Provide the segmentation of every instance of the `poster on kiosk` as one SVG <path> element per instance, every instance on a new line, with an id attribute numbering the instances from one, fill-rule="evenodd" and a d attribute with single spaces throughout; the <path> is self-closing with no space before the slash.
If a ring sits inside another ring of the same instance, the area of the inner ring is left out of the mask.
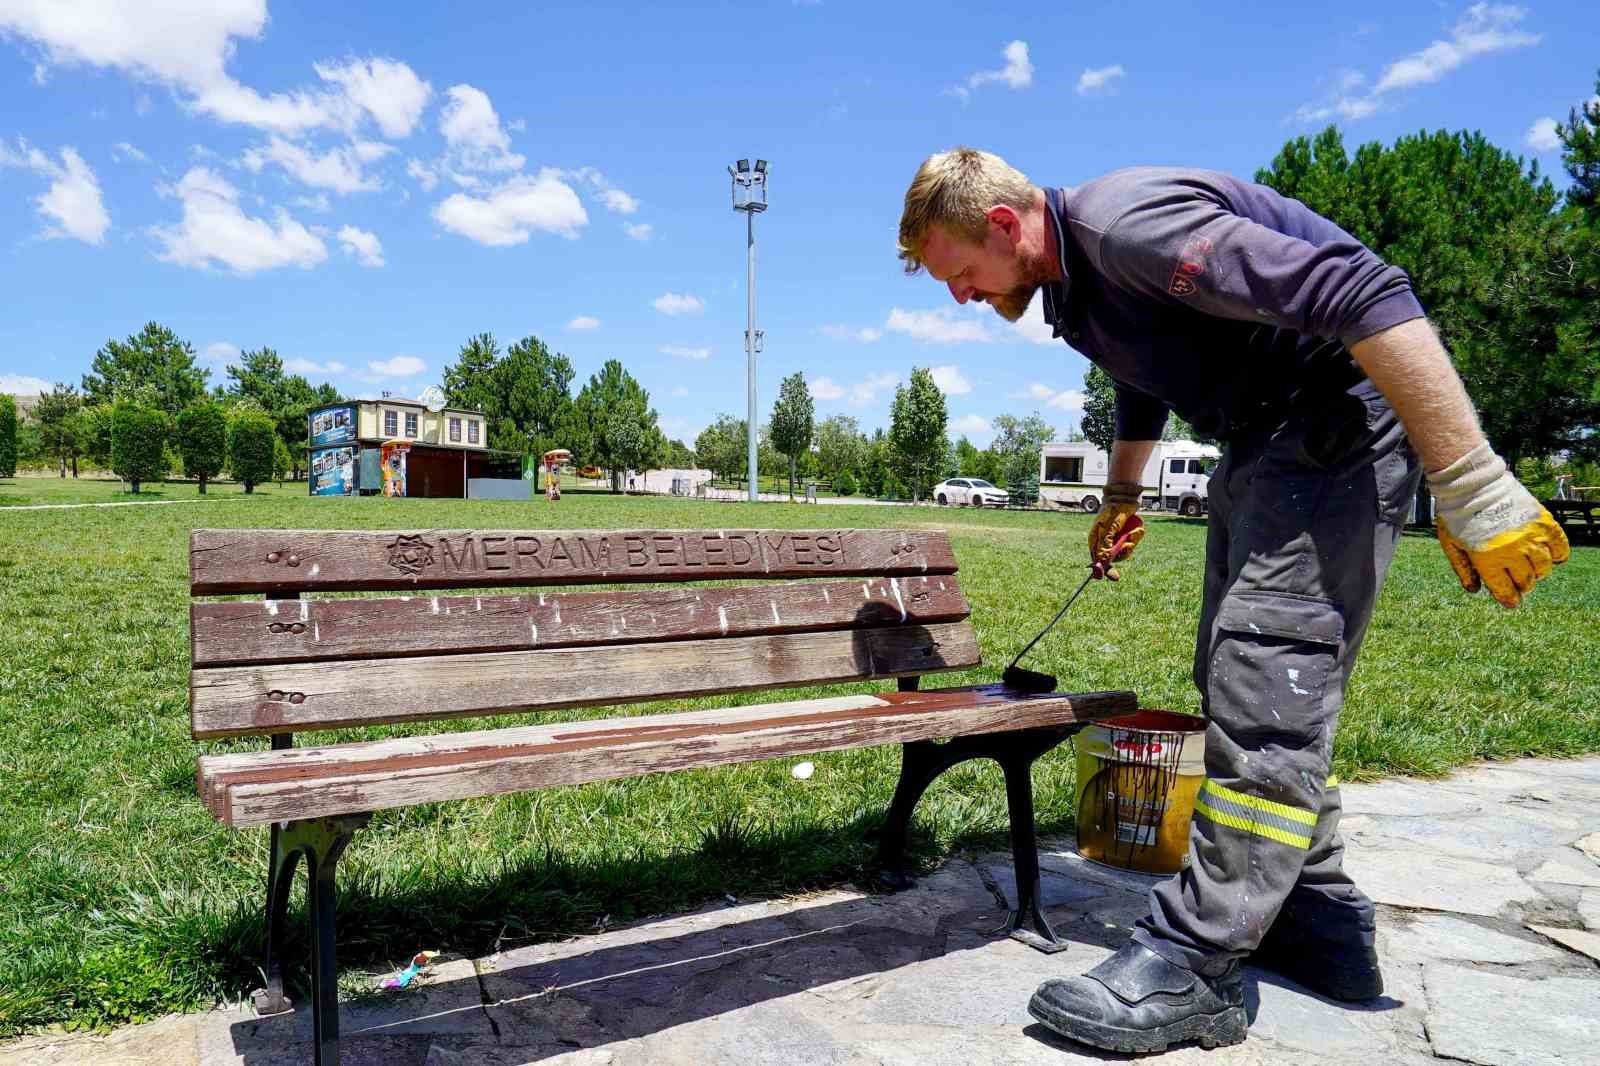
<path id="1" fill-rule="evenodd" d="M 381 449 L 381 468 L 383 479 L 383 495 L 393 497 L 403 497 L 407 495 L 406 480 L 407 454 L 410 448 L 409 442 L 392 440 L 384 443 Z"/>
<path id="2" fill-rule="evenodd" d="M 357 437 L 357 419 L 355 406 L 351 404 L 342 404 L 315 409 L 309 413 L 309 443 L 311 448 L 315 448 L 355 441 Z"/>
<path id="3" fill-rule="evenodd" d="M 314 496 L 345 496 L 357 494 L 356 464 L 359 449 L 356 445 L 316 449 L 311 452 L 309 479 L 310 494 Z"/>

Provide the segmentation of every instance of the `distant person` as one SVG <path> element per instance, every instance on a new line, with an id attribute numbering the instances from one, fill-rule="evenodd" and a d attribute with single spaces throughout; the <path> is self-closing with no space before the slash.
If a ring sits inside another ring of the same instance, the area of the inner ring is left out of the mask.
<path id="1" fill-rule="evenodd" d="M 1505 607 L 1514 607 L 1569 554 L 1565 535 L 1487 443 L 1460 381 L 1401 270 L 1386 264 L 1338 226 L 1266 187 L 1207 170 L 1147 167 L 1121 170 L 1070 190 L 1038 187 L 995 155 L 960 147 L 925 160 L 906 194 L 898 247 L 909 274 L 925 268 L 960 303 L 981 300 L 1010 322 L 1020 319 L 1037 293 L 1052 332 L 1107 371 L 1116 383 L 1116 429 L 1104 500 L 1089 537 L 1090 559 L 1110 565 L 1112 544 L 1139 504 L 1140 474 L 1172 411 L 1226 447 L 1210 483 L 1210 518 L 1194 676 L 1207 718 L 1206 771 L 1193 818 L 1187 869 L 1152 890 L 1150 911 L 1121 950 L 1082 976 L 1046 981 L 1029 1004 L 1035 1018 L 1073 1040 L 1117 1052 L 1151 1052 L 1186 1039 L 1214 1046 L 1244 1041 L 1247 1023 L 1239 967 L 1246 957 L 1338 1000 L 1372 1000 L 1384 988 L 1374 947 L 1374 906 L 1343 871 L 1339 792 L 1329 766 L 1342 695 L 1423 470 L 1438 502 L 1438 541 L 1464 589 L 1484 587 Z"/>

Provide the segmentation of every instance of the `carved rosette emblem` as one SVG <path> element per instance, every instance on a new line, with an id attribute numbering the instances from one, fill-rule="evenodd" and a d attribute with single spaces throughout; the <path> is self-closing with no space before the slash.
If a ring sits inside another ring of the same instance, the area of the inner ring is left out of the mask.
<path id="1" fill-rule="evenodd" d="M 402 574 L 413 575 L 420 573 L 435 562 L 432 548 L 420 535 L 398 535 L 388 548 L 388 564 Z"/>

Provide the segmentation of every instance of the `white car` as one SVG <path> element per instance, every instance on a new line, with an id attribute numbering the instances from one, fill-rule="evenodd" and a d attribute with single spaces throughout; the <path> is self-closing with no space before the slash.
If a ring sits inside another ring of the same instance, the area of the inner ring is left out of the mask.
<path id="1" fill-rule="evenodd" d="M 1008 493 L 982 478 L 951 478 L 934 485 L 933 496 L 939 505 L 960 505 L 1004 507 L 1008 501 Z"/>

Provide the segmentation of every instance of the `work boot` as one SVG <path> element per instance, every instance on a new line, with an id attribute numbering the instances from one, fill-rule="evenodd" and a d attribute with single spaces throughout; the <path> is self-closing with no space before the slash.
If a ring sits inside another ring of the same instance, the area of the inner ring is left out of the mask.
<path id="1" fill-rule="evenodd" d="M 1195 1039 L 1206 1049 L 1235 1044 L 1245 1040 L 1248 1025 L 1238 962 L 1230 962 L 1222 974 L 1210 978 L 1177 965 L 1132 939 L 1108 959 L 1079 977 L 1046 981 L 1034 992 L 1028 1011 L 1050 1029 L 1077 1042 L 1118 1053 L 1151 1053 L 1163 1051 L 1171 1044 Z"/>
<path id="2" fill-rule="evenodd" d="M 1360 1002 L 1375 999 L 1383 993 L 1383 981 L 1375 944 L 1375 917 L 1372 908 L 1331 902 L 1323 895 L 1293 893 L 1247 963 L 1276 972 L 1326 997 L 1347 1002 Z"/>

